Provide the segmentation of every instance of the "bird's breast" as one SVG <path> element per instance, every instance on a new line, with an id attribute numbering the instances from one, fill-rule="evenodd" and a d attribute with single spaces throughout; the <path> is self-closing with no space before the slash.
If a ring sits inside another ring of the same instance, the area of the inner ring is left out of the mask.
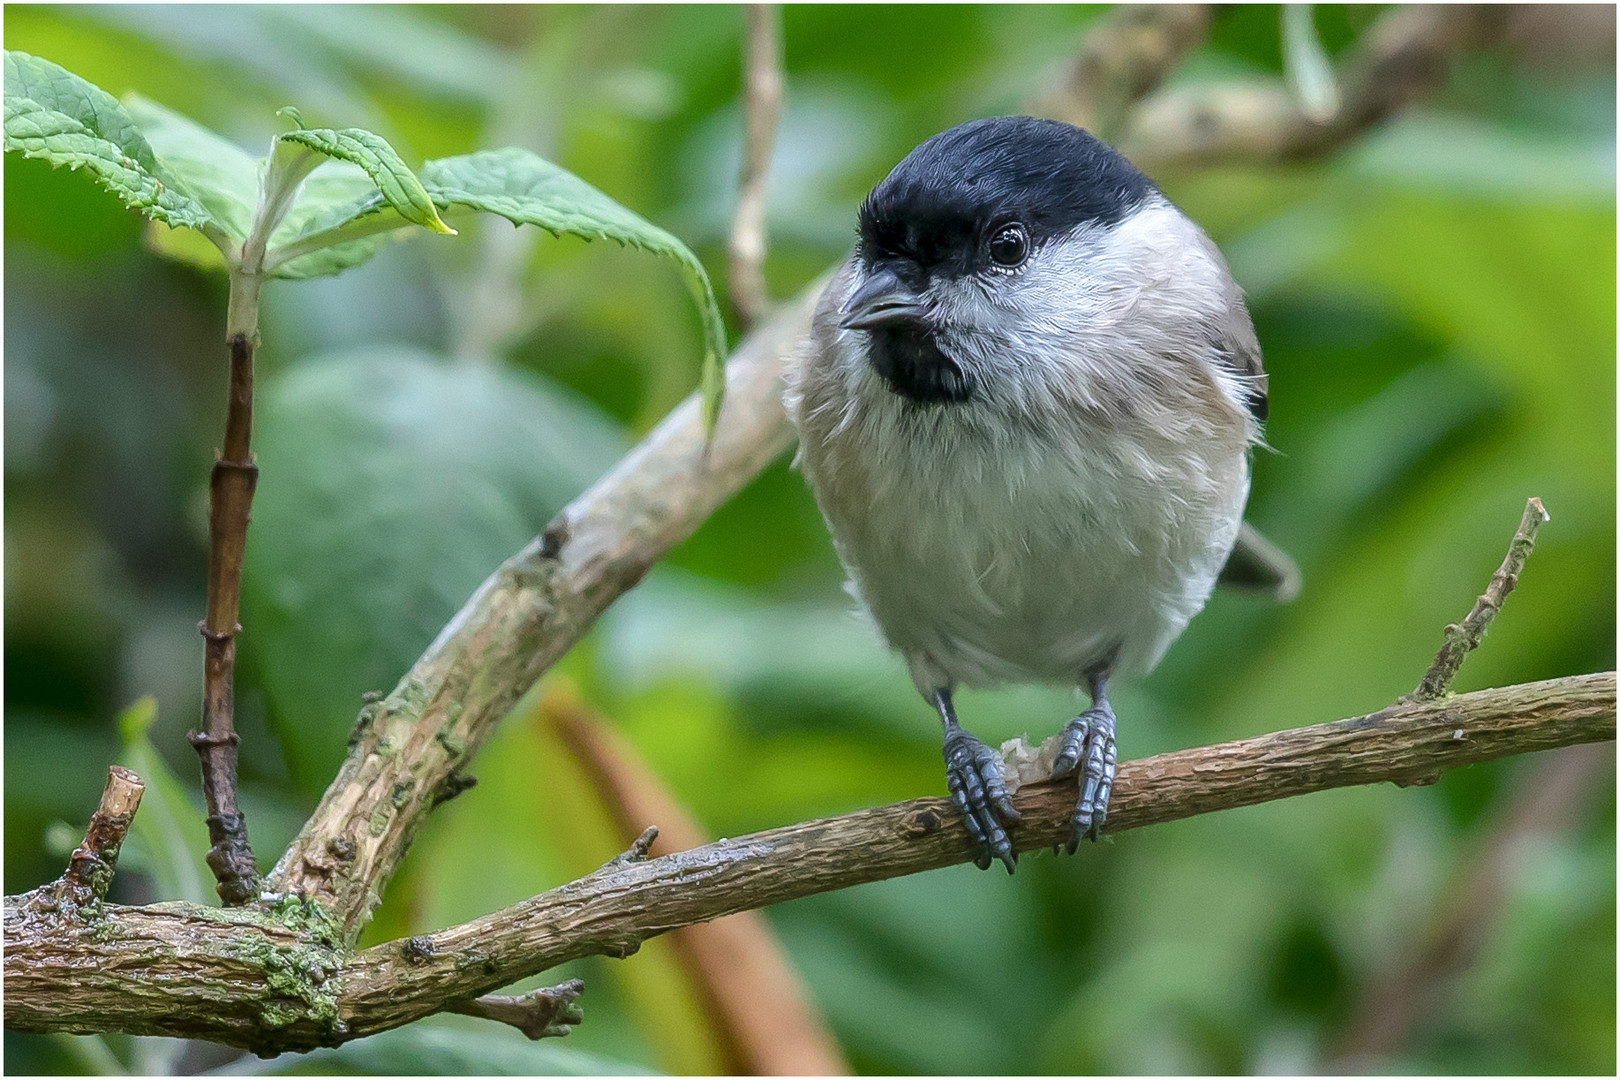
<path id="1" fill-rule="evenodd" d="M 1020 679 L 1076 680 L 1086 665 L 1118 651 L 1125 667 L 1146 668 L 1205 600 L 1232 541 L 1247 491 L 1247 464 L 1240 450 L 1171 440 L 1145 426 L 1100 428 L 1073 414 L 1013 424 L 978 397 L 953 405 L 923 404 L 862 379 L 834 425 L 805 429 L 804 465 L 858 592 L 892 645 L 909 655 L 926 654 L 958 681 L 972 685 Z"/>

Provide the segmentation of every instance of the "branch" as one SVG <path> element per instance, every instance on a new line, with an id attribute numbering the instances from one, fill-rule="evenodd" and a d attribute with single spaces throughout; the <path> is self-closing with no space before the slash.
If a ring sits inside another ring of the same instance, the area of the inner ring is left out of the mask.
<path id="1" fill-rule="evenodd" d="M 1516 587 L 1519 576 L 1533 548 L 1536 535 L 1541 525 L 1550 519 L 1540 500 L 1532 497 L 1527 502 L 1522 519 L 1501 565 L 1493 576 L 1485 592 L 1478 599 L 1461 624 L 1450 624 L 1445 628 L 1444 643 L 1420 684 L 1409 697 L 1415 701 L 1433 701 L 1447 694 L 1454 677 L 1469 653 L 1479 645 L 1490 623 L 1499 611 L 1507 595 Z"/>
<path id="2" fill-rule="evenodd" d="M 251 452 L 254 336 L 251 332 L 235 332 L 229 339 L 230 359 L 227 416 L 223 447 L 210 475 L 210 533 L 206 617 L 198 626 L 205 640 L 204 688 L 201 732 L 191 731 L 188 736 L 200 759 L 211 847 L 205 859 L 217 880 L 217 892 L 227 905 L 244 904 L 258 895 L 258 875 L 243 816 L 237 805 L 237 735 L 234 728 L 234 685 L 235 637 L 242 629 L 238 622 L 241 576 L 251 505 L 259 472 Z M 233 276 L 231 287 L 233 314 L 247 310 L 256 324 L 258 279 Z M 242 296 L 245 291 L 254 294 L 251 303 Z"/>
<path id="3" fill-rule="evenodd" d="M 609 862 L 602 870 L 471 923 L 341 956 L 338 928 L 321 922 L 321 907 L 287 899 L 273 909 L 276 922 L 256 921 L 253 912 L 164 904 L 135 908 L 106 905 L 97 919 L 6 902 L 5 1023 L 16 1030 L 160 1034 L 209 1039 L 266 1053 L 328 1045 L 401 1026 L 562 963 L 589 955 L 627 956 L 652 936 L 733 913 L 849 886 L 971 861 L 973 853 L 965 829 L 946 798 L 926 798 L 745 836 L 658 858 Z M 1384 781 L 1424 782 L 1446 768 L 1615 737 L 1615 674 L 1606 672 L 1474 692 L 1431 703 L 1402 703 L 1365 716 L 1124 763 L 1119 768 L 1106 831 L 1112 833 L 1331 788 Z M 1023 821 L 1013 834 L 1019 852 L 1046 848 L 1068 836 L 1075 782 L 1025 785 L 1014 796 Z"/>
<path id="4" fill-rule="evenodd" d="M 1340 67 L 1341 106 L 1331 118 L 1319 121 L 1309 118 L 1280 80 L 1265 83 L 1221 86 L 1198 85 L 1162 94 L 1145 102 L 1126 125 L 1120 148 L 1136 164 L 1149 172 L 1239 160 L 1275 163 L 1322 156 L 1399 111 L 1434 93 L 1443 83 L 1452 57 L 1465 50 L 1481 48 L 1499 38 L 1507 26 L 1512 9 L 1496 5 L 1422 5 L 1391 8 L 1357 41 Z"/>
<path id="5" fill-rule="evenodd" d="M 723 1050 L 722 1072 L 758 1076 L 849 1075 L 852 1071 L 807 992 L 792 960 L 762 914 L 750 911 L 679 929 L 669 939 Z M 622 836 L 633 836 L 647 821 L 659 821 L 660 850 L 667 854 L 699 848 L 710 839 L 628 742 L 566 687 L 548 686 L 538 711 L 583 769 Z"/>
<path id="6" fill-rule="evenodd" d="M 1116 6 L 1089 28 L 1058 89 L 1044 98 L 1036 108 L 1041 114 L 1080 126 L 1106 140 L 1114 137 L 1136 104 L 1156 88 L 1206 36 L 1214 10 L 1212 5 L 1182 4 L 1144 4 Z"/>
<path id="7" fill-rule="evenodd" d="M 707 457 L 698 400 L 689 397 L 605 478 L 562 511 L 544 533 L 487 579 L 387 698 L 362 708 L 344 764 L 316 810 L 279 862 L 266 887 L 273 892 L 311 897 L 332 909 L 350 943 L 356 939 L 427 812 L 522 694 L 583 635 L 606 607 L 637 582 L 665 551 L 691 534 L 716 509 L 789 445 L 793 436 L 780 400 L 782 364 L 808 331 L 809 315 L 822 283 L 817 282 L 743 342 L 727 365 L 726 401 Z"/>
<path id="8" fill-rule="evenodd" d="M 737 315 L 745 326 L 751 326 L 766 314 L 769 304 L 763 269 L 766 251 L 765 186 L 783 94 L 781 63 L 781 12 L 778 4 L 746 4 L 743 8 L 746 31 L 744 54 L 744 133 L 738 200 L 728 245 L 728 294 Z"/>

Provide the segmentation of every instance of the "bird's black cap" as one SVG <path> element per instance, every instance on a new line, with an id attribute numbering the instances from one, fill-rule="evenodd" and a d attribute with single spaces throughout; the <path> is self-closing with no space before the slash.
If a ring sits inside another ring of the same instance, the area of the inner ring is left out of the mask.
<path id="1" fill-rule="evenodd" d="M 1086 223 L 1113 224 L 1127 216 L 1155 190 L 1151 182 L 1111 147 L 1076 126 L 1052 120 L 1018 116 L 971 120 L 932 137 L 913 150 L 872 191 L 859 213 L 863 253 L 868 260 L 897 255 L 944 273 L 971 271 L 973 256 L 989 229 L 1006 222 L 1022 222 L 1036 243 Z"/>

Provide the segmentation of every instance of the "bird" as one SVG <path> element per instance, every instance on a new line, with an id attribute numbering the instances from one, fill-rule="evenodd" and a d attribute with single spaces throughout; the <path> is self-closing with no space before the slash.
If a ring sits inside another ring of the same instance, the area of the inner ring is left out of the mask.
<path id="1" fill-rule="evenodd" d="M 1015 116 L 972 120 L 936 134 L 912 150 L 871 191 L 858 212 L 858 242 L 817 301 L 807 344 L 787 366 L 784 402 L 799 436 L 798 458 L 855 596 L 942 722 L 947 788 L 964 820 L 979 868 L 1017 861 L 1008 832 L 1018 821 L 999 754 L 961 726 L 952 699 L 957 688 L 1051 682 L 1085 690 L 1091 704 L 1063 725 L 1051 775 L 1080 774 L 1067 851 L 1099 835 L 1107 814 L 1117 755 L 1111 680 L 1146 675 L 1205 604 L 1220 577 L 1283 597 L 1297 588 L 1298 573 L 1285 557 L 1243 522 L 1254 448 L 1263 446 L 1269 381 L 1242 292 L 1209 236 L 1122 155 L 1080 127 L 1054 120 Z"/>

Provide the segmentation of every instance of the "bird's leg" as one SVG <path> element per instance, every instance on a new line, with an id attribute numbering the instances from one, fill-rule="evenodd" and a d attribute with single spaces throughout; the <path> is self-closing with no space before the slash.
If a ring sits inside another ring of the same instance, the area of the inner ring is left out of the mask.
<path id="1" fill-rule="evenodd" d="M 999 860 L 1011 875 L 1017 859 L 1004 827 L 1021 819 L 1005 788 L 1000 755 L 963 729 L 956 719 L 950 690 L 937 690 L 933 698 L 944 727 L 943 751 L 949 791 L 965 822 L 976 849 L 975 863 L 981 869 L 987 869 L 993 858 Z"/>
<path id="2" fill-rule="evenodd" d="M 1116 764 L 1115 716 L 1106 696 L 1106 685 L 1110 672 L 1105 668 L 1087 672 L 1086 679 L 1093 704 L 1065 726 L 1052 774 L 1054 778 L 1065 777 L 1080 767 L 1080 794 L 1067 847 L 1069 853 L 1074 854 L 1082 837 L 1096 840 L 1105 820 Z"/>

